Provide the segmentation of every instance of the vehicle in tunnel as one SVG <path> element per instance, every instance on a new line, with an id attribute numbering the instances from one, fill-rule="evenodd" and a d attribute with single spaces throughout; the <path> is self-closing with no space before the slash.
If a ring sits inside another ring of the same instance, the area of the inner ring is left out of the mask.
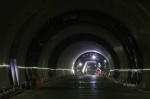
<path id="1" fill-rule="evenodd" d="M 10 0 L 0 0 L 0 46 L 1 44 L 0 53 L 0 96 L 6 96 L 10 97 L 17 93 L 27 89 L 33 89 L 38 86 L 37 82 L 41 84 L 50 81 L 54 81 L 59 78 L 71 77 L 69 78 L 74 80 L 74 77 L 79 80 L 89 75 L 97 78 L 103 76 L 104 78 L 110 79 L 114 82 L 118 82 L 125 85 L 137 86 L 143 90 L 150 90 L 150 60 L 149 62 L 150 54 L 150 48 L 149 44 L 150 32 L 149 25 L 150 27 L 150 9 L 149 7 L 150 1 L 146 0 L 71 0 L 65 0 L 61 1 L 55 0 L 39 0 L 35 2 L 32 0 L 28 1 L 24 0 L 16 0 L 15 2 Z M 93 83 L 93 87 L 96 81 Z"/>

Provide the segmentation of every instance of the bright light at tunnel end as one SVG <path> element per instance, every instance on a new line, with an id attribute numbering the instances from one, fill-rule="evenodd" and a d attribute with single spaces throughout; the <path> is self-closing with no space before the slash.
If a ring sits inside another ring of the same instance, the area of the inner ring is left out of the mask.
<path id="1" fill-rule="evenodd" d="M 94 55 L 93 54 L 92 59 L 96 59 L 96 56 Z"/>

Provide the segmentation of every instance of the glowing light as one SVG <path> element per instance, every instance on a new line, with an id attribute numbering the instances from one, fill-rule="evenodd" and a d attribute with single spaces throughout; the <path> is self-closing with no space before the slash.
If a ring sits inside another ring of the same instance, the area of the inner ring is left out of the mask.
<path id="1" fill-rule="evenodd" d="M 92 75 L 92 78 L 94 78 L 98 75 Z"/>
<path id="2" fill-rule="evenodd" d="M 92 59 L 96 59 L 96 56 L 94 55 L 93 54 Z"/>
<path id="3" fill-rule="evenodd" d="M 82 66 L 82 63 L 79 63 L 79 66 Z"/>
<path id="4" fill-rule="evenodd" d="M 76 71 L 72 70 L 72 73 L 75 74 L 75 72 Z"/>
<path id="5" fill-rule="evenodd" d="M 72 73 L 75 75 L 74 67 L 72 65 Z M 74 64 L 74 63 L 73 62 L 73 64 Z"/>

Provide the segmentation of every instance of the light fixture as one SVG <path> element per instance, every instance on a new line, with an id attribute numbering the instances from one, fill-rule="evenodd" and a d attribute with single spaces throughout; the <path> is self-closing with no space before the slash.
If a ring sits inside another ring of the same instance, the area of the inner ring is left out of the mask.
<path id="1" fill-rule="evenodd" d="M 96 56 L 94 55 L 93 54 L 92 59 L 96 59 Z"/>
<path id="2" fill-rule="evenodd" d="M 79 66 L 82 66 L 82 63 L 79 63 Z"/>

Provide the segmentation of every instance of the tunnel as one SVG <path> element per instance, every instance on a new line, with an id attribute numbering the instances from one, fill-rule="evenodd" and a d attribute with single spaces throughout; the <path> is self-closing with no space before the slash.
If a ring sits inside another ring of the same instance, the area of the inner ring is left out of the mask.
<path id="1" fill-rule="evenodd" d="M 45 97 L 45 99 L 55 99 L 59 98 L 68 99 L 85 99 L 83 98 L 96 99 L 100 98 L 109 99 L 114 96 L 114 99 L 119 99 L 123 96 L 130 99 L 134 98 L 141 99 L 150 99 L 149 90 L 150 92 L 150 52 L 149 39 L 150 35 L 149 31 L 150 19 L 150 6 L 149 8 L 150 1 L 146 0 L 61 0 L 63 1 L 55 0 L 17 0 L 13 1 L 9 0 L 0 0 L 0 46 L 0 97 L 3 99 L 24 99 L 28 98 L 35 99 Z M 62 95 L 63 92 L 70 93 L 69 95 Z"/>

